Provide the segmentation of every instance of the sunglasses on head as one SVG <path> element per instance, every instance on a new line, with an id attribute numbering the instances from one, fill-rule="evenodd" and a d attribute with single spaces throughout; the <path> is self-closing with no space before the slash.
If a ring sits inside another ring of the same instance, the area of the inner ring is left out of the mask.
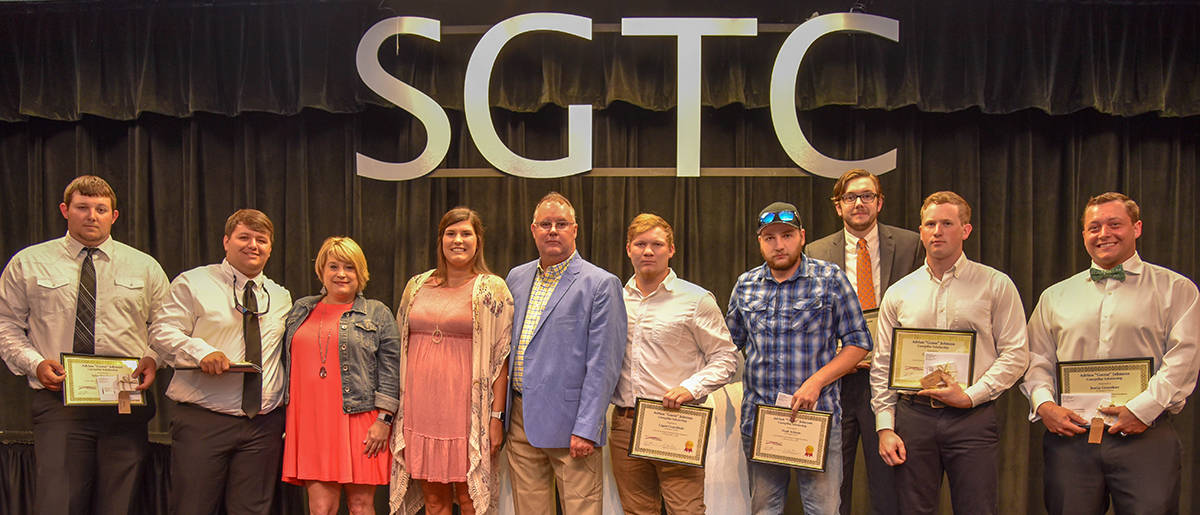
<path id="1" fill-rule="evenodd" d="M 781 211 L 763 213 L 759 218 L 760 226 L 776 222 L 791 223 L 795 221 L 797 217 L 795 212 L 791 210 L 785 210 Z"/>

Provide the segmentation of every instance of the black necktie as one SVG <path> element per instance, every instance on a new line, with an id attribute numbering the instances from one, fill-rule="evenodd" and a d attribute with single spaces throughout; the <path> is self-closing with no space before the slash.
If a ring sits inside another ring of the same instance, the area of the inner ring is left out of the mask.
<path id="1" fill-rule="evenodd" d="M 96 273 L 93 261 L 93 254 L 99 249 L 95 248 L 85 247 L 86 254 L 81 266 L 79 286 L 77 294 L 76 316 L 74 329 L 73 346 L 73 352 L 83 354 L 94 354 L 95 350 L 96 278 Z"/>
<path id="2" fill-rule="evenodd" d="M 261 335 L 259 325 L 257 300 L 254 290 L 255 282 L 249 281 L 245 284 L 243 303 L 245 310 L 243 314 L 243 323 L 245 346 L 245 360 L 261 366 Z M 262 384 L 262 376 L 258 373 L 249 372 L 244 374 L 242 409 L 248 417 L 252 418 L 258 414 L 261 408 Z"/>

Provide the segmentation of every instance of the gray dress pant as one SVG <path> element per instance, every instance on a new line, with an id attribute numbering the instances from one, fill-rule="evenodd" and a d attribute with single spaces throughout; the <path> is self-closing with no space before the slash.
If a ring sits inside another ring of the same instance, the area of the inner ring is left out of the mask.
<path id="1" fill-rule="evenodd" d="M 907 461 L 895 468 L 900 513 L 908 515 L 936 514 L 943 471 L 948 478 L 954 514 L 962 515 L 989 515 L 998 513 L 998 425 L 994 404 L 989 402 L 974 408 L 962 409 L 947 407 L 933 408 L 926 397 L 903 395 L 897 404 L 895 430 L 903 440 L 907 453 Z"/>

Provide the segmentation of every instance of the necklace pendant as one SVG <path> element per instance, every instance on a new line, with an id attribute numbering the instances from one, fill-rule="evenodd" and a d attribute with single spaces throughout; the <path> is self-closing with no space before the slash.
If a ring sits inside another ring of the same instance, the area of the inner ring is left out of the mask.
<path id="1" fill-rule="evenodd" d="M 319 377 L 323 379 L 327 377 L 327 372 L 325 367 L 321 366 L 319 370 Z"/>
<path id="2" fill-rule="evenodd" d="M 436 344 L 440 344 L 443 338 L 443 334 L 439 328 L 435 328 L 435 330 L 432 335 L 431 341 Z"/>

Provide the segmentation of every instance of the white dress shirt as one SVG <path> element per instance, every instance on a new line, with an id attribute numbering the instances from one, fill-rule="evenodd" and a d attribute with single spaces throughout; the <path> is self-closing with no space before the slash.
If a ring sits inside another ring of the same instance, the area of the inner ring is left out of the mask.
<path id="1" fill-rule="evenodd" d="M 36 375 L 36 367 L 45 359 L 59 360 L 60 353 L 72 353 L 80 270 L 85 257 L 84 246 L 69 235 L 28 247 L 17 253 L 6 266 L 0 279 L 0 355 L 14 374 L 26 376 L 30 386 L 35 389 L 44 388 Z M 110 237 L 97 247 L 99 251 L 92 256 L 96 275 L 95 355 L 158 358 L 148 347 L 148 326 L 155 310 L 167 292 L 167 278 L 158 262 L 148 255 Z"/>
<path id="2" fill-rule="evenodd" d="M 213 352 L 222 351 L 231 362 L 245 361 L 245 345 L 242 314 L 236 307 L 234 296 L 240 301 L 247 281 L 253 280 L 259 310 L 268 310 L 259 319 L 262 349 L 262 415 L 281 405 L 285 381 L 281 361 L 281 345 L 285 327 L 285 318 L 292 305 L 290 292 L 262 274 L 250 280 L 227 262 L 222 263 L 199 267 L 182 273 L 171 283 L 169 292 L 151 328 L 151 346 L 173 366 L 198 366 L 202 359 Z M 242 416 L 241 402 L 243 386 L 243 373 L 229 373 L 213 376 L 198 370 L 177 370 L 167 391 L 168 397 L 179 402 L 191 403 L 219 413 Z"/>
<path id="3" fill-rule="evenodd" d="M 964 390 L 974 407 L 996 399 L 1024 375 L 1029 359 L 1029 353 L 1023 307 L 1017 289 L 1009 277 L 996 269 L 968 260 L 963 253 L 952 267 L 943 274 L 940 280 L 934 277 L 927 264 L 906 276 L 887 290 L 880 311 L 879 339 L 871 369 L 872 407 L 876 414 L 876 430 L 894 429 L 894 411 L 899 393 L 887 389 L 893 327 L 923 328 L 976 331 L 973 384 Z"/>
<path id="4" fill-rule="evenodd" d="M 1021 389 L 1031 401 L 1031 421 L 1037 421 L 1036 408 L 1046 401 L 1057 402 L 1056 364 L 1060 361 L 1153 357 L 1155 369 L 1147 390 L 1127 402 L 1126 407 L 1143 423 L 1150 424 L 1164 411 L 1179 414 L 1196 384 L 1198 371 L 1197 332 L 1200 328 L 1200 295 L 1195 284 L 1177 272 L 1145 262 L 1136 253 L 1122 264 L 1127 278 L 1123 281 L 1109 279 L 1093 282 L 1087 269 L 1046 289 L 1042 294 L 1028 324 L 1031 362 Z"/>
<path id="5" fill-rule="evenodd" d="M 656 290 L 644 296 L 637 287 L 635 279 L 631 277 L 623 290 L 628 322 L 627 346 L 620 376 L 612 402 L 619 407 L 633 407 L 638 397 L 661 400 L 663 394 L 677 386 L 684 386 L 698 402 L 714 390 L 726 384 L 736 372 L 738 357 L 723 316 L 712 293 L 697 285 L 681 279 L 671 270 Z"/>
<path id="6" fill-rule="evenodd" d="M 865 237 L 871 262 L 872 277 L 875 299 L 880 299 L 882 286 L 880 282 L 881 272 L 879 242 L 879 227 L 876 223 Z M 852 234 L 844 228 L 845 248 L 844 247 L 846 267 L 844 271 L 855 291 L 859 291 L 857 274 L 858 244 L 859 238 Z"/>

